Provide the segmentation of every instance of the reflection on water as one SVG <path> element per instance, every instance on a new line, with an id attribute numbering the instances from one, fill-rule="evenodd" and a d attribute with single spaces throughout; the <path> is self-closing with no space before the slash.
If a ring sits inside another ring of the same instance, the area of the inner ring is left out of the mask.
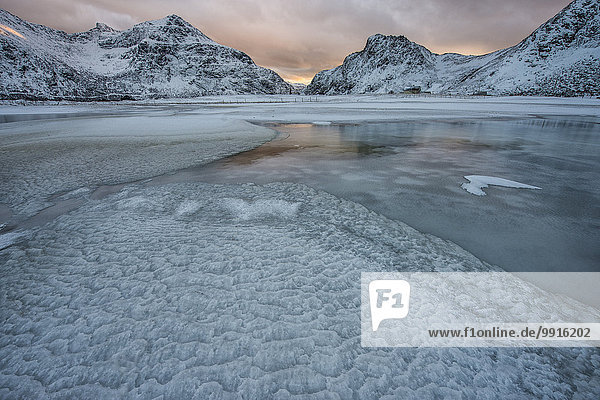
<path id="1" fill-rule="evenodd" d="M 600 125 L 595 121 L 568 121 L 535 118 L 526 120 L 493 121 L 373 123 L 361 125 L 271 125 L 281 133 L 279 138 L 256 149 L 206 166 L 183 171 L 156 179 L 152 184 L 192 180 L 219 183 L 254 182 L 260 184 L 279 181 L 303 183 L 362 204 L 375 211 L 408 224 L 420 230 L 452 241 L 487 261 L 512 271 L 599 271 L 600 266 Z M 542 187 L 539 191 L 490 187 L 485 197 L 474 196 L 459 188 L 469 174 L 496 176 Z"/>
<path id="2" fill-rule="evenodd" d="M 391 154 L 392 150 L 386 144 L 371 144 L 364 141 L 344 138 L 339 134 L 338 129 L 330 130 L 325 134 L 317 129 L 316 131 L 311 128 L 316 127 L 310 124 L 297 124 L 279 125 L 271 124 L 270 126 L 283 132 L 278 138 L 255 149 L 244 152 L 232 157 L 225 159 L 221 163 L 225 165 L 246 165 L 264 159 L 283 155 L 287 152 L 298 152 L 303 153 L 308 151 L 317 153 L 326 152 L 340 156 L 347 152 L 351 156 L 369 156 Z"/>

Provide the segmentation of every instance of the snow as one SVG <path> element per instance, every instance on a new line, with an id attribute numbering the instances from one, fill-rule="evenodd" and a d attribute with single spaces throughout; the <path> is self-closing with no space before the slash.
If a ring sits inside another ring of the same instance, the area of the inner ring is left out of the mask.
<path id="1" fill-rule="evenodd" d="M 4 185 L 0 195 L 0 203 L 10 206 L 15 214 L 29 216 L 50 205 L 49 196 L 86 187 L 92 190 L 99 185 L 120 183 L 149 178 L 187 167 L 205 164 L 220 158 L 256 147 L 276 136 L 273 131 L 245 121 L 298 123 L 329 122 L 333 124 L 361 123 L 372 121 L 415 121 L 436 119 L 529 118 L 533 115 L 599 117 L 600 103 L 597 99 L 583 98 L 563 99 L 555 98 L 505 97 L 475 99 L 471 98 L 380 96 L 317 96 L 314 102 L 301 102 L 297 96 L 241 96 L 207 97 L 200 100 L 183 100 L 178 104 L 171 104 L 166 101 L 150 101 L 142 103 L 115 104 L 35 105 L 0 105 L 0 120 L 16 122 L 0 123 L 0 176 Z"/>
<path id="2" fill-rule="evenodd" d="M 58 199 L 65 200 L 89 195 L 91 193 L 91 189 L 86 187 L 82 187 L 68 192 L 58 197 L 60 198 Z"/>
<path id="3" fill-rule="evenodd" d="M 0 250 L 4 249 L 14 244 L 20 239 L 26 236 L 27 235 L 23 232 L 10 232 L 6 233 L 0 233 Z"/>
<path id="4" fill-rule="evenodd" d="M 108 99 L 191 98 L 210 95 L 298 93 L 302 88 L 285 83 L 274 71 L 255 65 L 249 56 L 239 51 L 216 43 L 181 18 L 173 15 L 154 21 L 143 22 L 125 31 L 116 31 L 102 24 L 87 32 L 68 34 L 24 21 L 4 10 L 0 10 L 0 39 L 5 61 L 0 67 L 1 85 L 0 94 L 9 99 Z M 495 95 L 553 95 L 558 96 L 599 95 L 600 46 L 598 7 L 594 0 L 575 0 L 556 16 L 515 46 L 480 56 L 453 54 L 435 54 L 402 36 L 386 36 L 379 34 L 369 37 L 364 50 L 349 55 L 342 66 L 318 73 L 304 92 L 310 94 L 402 93 L 406 88 L 418 86 L 428 92 L 446 94 L 474 94 L 484 92 Z"/>
<path id="5" fill-rule="evenodd" d="M 402 36 L 376 34 L 368 38 L 363 50 L 347 56 L 341 66 L 319 72 L 304 91 L 309 94 L 402 93 L 405 89 L 418 86 L 425 92 L 470 95 L 482 92 L 492 95 L 546 95 L 569 96 L 587 94 L 598 95 L 600 91 L 598 84 L 600 77 L 600 38 L 598 31 L 600 21 L 597 0 L 574 0 L 562 11 L 540 27 L 521 42 L 509 48 L 478 56 L 455 54 L 436 54 Z"/>
<path id="6" fill-rule="evenodd" d="M 490 185 L 511 188 L 538 189 L 542 188 L 530 185 L 502 178 L 489 176 L 473 175 L 463 177 L 469 181 L 469 183 L 464 183 L 460 186 L 470 193 L 479 196 L 485 196 L 486 194 L 482 189 L 486 188 Z"/>
<path id="7" fill-rule="evenodd" d="M 142 22 L 125 31 L 117 31 L 102 24 L 86 32 L 70 34 L 24 21 L 4 10 L 0 11 L 0 40 L 0 51 L 5 61 L 0 67 L 0 93 L 4 98 L 17 99 L 25 98 L 46 99 L 102 99 L 184 97 L 195 97 L 210 94 L 263 93 L 291 93 L 293 88 L 282 80 L 274 71 L 258 66 L 246 54 L 215 42 L 178 16 L 172 15 L 159 20 Z M 10 29 L 19 34 L 3 35 Z"/>
<path id="8" fill-rule="evenodd" d="M 374 398 L 391 397 L 424 398 L 453 394 L 476 398 L 533 394 L 569 398 L 575 393 L 586 399 L 598 395 L 598 352 L 593 349 L 476 349 L 382 349 L 372 350 L 360 347 L 360 271 L 417 271 L 426 268 L 436 271 L 486 271 L 493 268 L 455 246 L 373 213 L 362 206 L 301 185 L 280 183 L 265 185 L 176 184 L 153 187 L 131 186 L 102 200 L 94 201 L 36 230 L 26 245 L 6 248 L 0 270 L 1 365 L 0 394 L 3 398 L 38 397 L 200 398 L 211 395 L 228 398 L 261 398 L 297 396 L 316 398 Z M 252 213 L 248 219 L 231 210 L 232 204 Z M 531 304 L 542 316 L 552 305 Z M 290 223 L 288 212 L 297 208 Z"/>
<path id="9" fill-rule="evenodd" d="M 192 214 L 199 210 L 201 208 L 201 204 L 196 201 L 192 200 L 187 200 L 180 204 L 177 208 L 175 212 L 176 216 L 183 216 Z"/>
<path id="10" fill-rule="evenodd" d="M 178 115 L 156 112 L 143 115 L 69 119 L 39 120 L 17 123 L 0 124 L 0 176 L 4 184 L 0 197 L 0 202 L 9 205 L 16 213 L 29 216 L 49 205 L 48 197 L 57 193 L 78 190 L 67 194 L 65 198 L 84 194 L 85 187 L 119 183 L 148 178 L 191 166 L 204 164 L 226 156 L 256 147 L 275 136 L 272 131 L 241 121 L 224 120 L 218 116 L 204 115 Z"/>
<path id="11" fill-rule="evenodd" d="M 365 271 L 483 271 L 498 270 L 457 246 L 384 217 L 358 204 L 300 184 L 160 184 L 157 175 L 204 163 L 257 146 L 275 135 L 271 130 L 245 121 L 308 123 L 327 120 L 333 124 L 366 121 L 420 121 L 428 119 L 526 118 L 530 113 L 597 117 L 600 104 L 597 99 L 464 99 L 361 96 L 321 98 L 312 103 L 294 102 L 294 97 L 229 97 L 169 104 L 160 101 L 137 104 L 77 105 L 81 112 L 103 113 L 101 118 L 87 116 L 0 123 L 1 201 L 25 216 L 51 204 L 53 196 L 87 197 L 82 206 L 39 226 L 0 252 L 0 397 L 5 398 L 383 398 L 496 398 L 500 397 L 597 398 L 600 356 L 597 349 L 367 349 L 360 346 L 360 272 Z M 39 112 L 65 114 L 70 106 L 3 106 L 0 115 L 28 117 Z M 94 188 L 105 183 L 123 183 L 118 193 L 96 197 Z M 541 316 L 550 304 L 533 303 L 530 308 Z"/>
<path id="12" fill-rule="evenodd" d="M 243 220 L 247 220 L 264 217 L 285 218 L 292 218 L 296 216 L 300 203 L 292 203 L 282 200 L 257 200 L 253 202 L 249 202 L 242 199 L 237 199 L 225 199 L 224 203 L 227 209 L 236 217 Z"/>

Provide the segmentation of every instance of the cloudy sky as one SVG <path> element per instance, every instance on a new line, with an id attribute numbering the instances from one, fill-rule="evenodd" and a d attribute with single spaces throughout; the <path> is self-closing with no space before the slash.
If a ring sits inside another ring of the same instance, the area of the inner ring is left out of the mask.
<path id="1" fill-rule="evenodd" d="M 367 36 L 377 33 L 403 35 L 435 52 L 457 52 L 467 54 L 481 54 L 514 45 L 568 4 L 571 0 L 169 0 L 0 0 L 0 6 L 24 19 L 69 32 L 77 32 L 91 29 L 97 21 L 104 22 L 116 29 L 126 29 L 136 23 L 176 13 L 217 42 L 239 49 L 250 55 L 257 64 L 273 69 L 289 81 L 308 81 L 318 71 L 339 65 L 347 54 L 363 49 Z"/>

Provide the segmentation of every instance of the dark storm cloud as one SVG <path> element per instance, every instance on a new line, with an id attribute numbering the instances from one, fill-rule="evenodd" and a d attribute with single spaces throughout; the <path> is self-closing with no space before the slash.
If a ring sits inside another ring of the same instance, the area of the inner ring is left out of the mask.
<path id="1" fill-rule="evenodd" d="M 404 35 L 436 52 L 455 52 L 480 54 L 515 44 L 569 3 L 568 0 L 300 0 L 132 0 L 0 0 L 1 7 L 27 20 L 71 32 L 89 30 L 98 20 L 119 29 L 125 29 L 138 22 L 161 18 L 169 14 L 178 14 L 216 41 L 247 52 L 258 64 L 274 69 L 287 79 L 308 79 L 320 70 L 339 65 L 347 54 L 362 49 L 367 37 L 375 33 Z"/>

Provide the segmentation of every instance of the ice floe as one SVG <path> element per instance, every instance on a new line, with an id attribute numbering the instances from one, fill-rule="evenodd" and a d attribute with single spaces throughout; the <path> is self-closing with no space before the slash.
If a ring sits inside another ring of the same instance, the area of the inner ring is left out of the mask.
<path id="1" fill-rule="evenodd" d="M 469 181 L 469 183 L 464 183 L 460 186 L 470 193 L 479 196 L 485 196 L 486 194 L 483 190 L 491 185 L 496 186 L 511 188 L 538 189 L 542 188 L 514 181 L 496 177 L 477 175 L 469 175 L 463 177 Z"/>

